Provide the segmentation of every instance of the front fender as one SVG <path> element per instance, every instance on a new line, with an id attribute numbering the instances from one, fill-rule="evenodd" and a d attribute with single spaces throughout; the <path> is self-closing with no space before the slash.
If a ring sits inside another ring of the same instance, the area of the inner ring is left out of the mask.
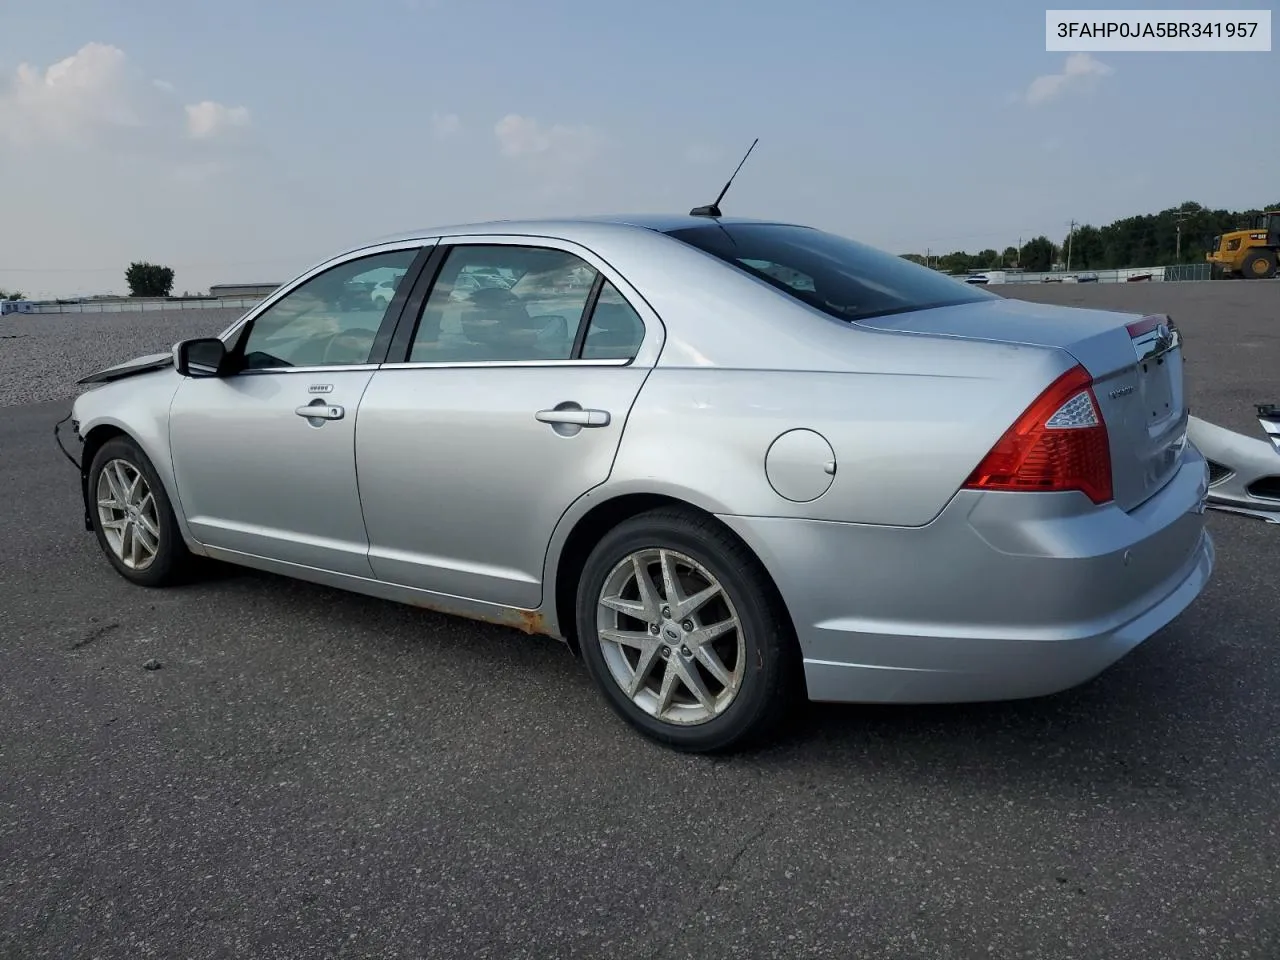
<path id="1" fill-rule="evenodd" d="M 95 432 L 105 430 L 122 432 L 135 441 L 151 461 L 161 481 L 172 506 L 180 533 L 193 553 L 204 554 L 203 548 L 191 534 L 176 484 L 169 439 L 169 410 L 182 380 L 170 366 L 106 383 L 79 395 L 73 405 L 72 413 L 80 439 L 86 444 L 81 463 L 82 492 L 88 509 L 87 475 L 95 448 Z"/>

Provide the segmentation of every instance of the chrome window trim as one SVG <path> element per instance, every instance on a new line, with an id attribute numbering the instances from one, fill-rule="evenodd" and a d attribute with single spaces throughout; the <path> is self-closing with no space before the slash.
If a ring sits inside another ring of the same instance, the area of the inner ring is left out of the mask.
<path id="1" fill-rule="evenodd" d="M 285 367 L 265 367 L 242 370 L 235 374 L 236 377 L 269 374 L 330 373 L 352 371 L 366 371 L 432 368 L 461 368 L 560 367 L 622 367 L 633 365 L 633 360 L 615 359 L 569 359 L 490 361 L 422 361 L 376 364 L 368 363 L 341 365 L 328 365 Z"/>
<path id="2" fill-rule="evenodd" d="M 269 374 L 331 373 L 353 371 L 375 371 L 380 368 L 377 363 L 365 363 L 342 365 L 335 364 L 311 366 L 269 367 L 246 369 L 237 372 L 226 379 L 232 379 L 236 377 Z"/>
<path id="3" fill-rule="evenodd" d="M 547 360 L 473 361 L 416 361 L 382 364 L 380 370 L 395 370 L 443 368 L 527 368 L 552 367 L 623 367 L 632 365 L 633 361 L 621 359 L 604 360 L 600 359 L 553 359 Z"/>
<path id="4" fill-rule="evenodd" d="M 433 236 L 408 240 L 404 239 L 362 247 L 336 255 L 310 268 L 292 280 L 282 285 L 265 299 L 247 312 L 217 337 L 229 345 L 241 330 L 276 303 L 319 274 L 348 262 L 384 253 L 395 252 L 400 250 L 433 247 L 439 244 L 441 238 Z M 298 368 L 268 368 L 273 369 L 302 369 Z"/>

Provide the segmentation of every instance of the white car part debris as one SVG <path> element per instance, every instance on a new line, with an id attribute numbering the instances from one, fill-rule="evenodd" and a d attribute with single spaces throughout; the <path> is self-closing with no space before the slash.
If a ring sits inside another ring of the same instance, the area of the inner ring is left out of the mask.
<path id="1" fill-rule="evenodd" d="M 1261 404 L 1256 406 L 1256 414 L 1268 440 L 1255 439 L 1191 416 L 1187 436 L 1209 462 L 1210 480 L 1207 504 L 1210 509 L 1252 517 L 1272 523 L 1280 523 L 1280 405 Z"/>

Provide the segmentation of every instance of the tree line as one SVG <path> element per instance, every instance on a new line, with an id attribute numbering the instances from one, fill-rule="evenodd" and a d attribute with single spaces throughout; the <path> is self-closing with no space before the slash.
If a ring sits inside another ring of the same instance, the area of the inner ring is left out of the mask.
<path id="1" fill-rule="evenodd" d="M 1192 201 L 1155 213 L 1122 218 L 1100 228 L 1087 224 L 1078 226 L 1057 244 L 1044 235 L 1032 238 L 1019 248 L 1010 246 L 1001 251 L 989 248 L 972 254 L 962 251 L 928 257 L 914 253 L 902 254 L 904 258 L 945 272 L 961 274 L 973 270 L 1007 269 L 1017 267 L 1030 272 L 1048 272 L 1056 262 L 1065 264 L 1069 247 L 1071 270 L 1100 270 L 1203 262 L 1215 236 L 1250 226 L 1254 218 L 1266 210 L 1280 209 L 1280 203 L 1245 211 L 1213 210 Z M 1180 251 L 1178 236 L 1179 220 L 1181 224 Z"/>
<path id="2" fill-rule="evenodd" d="M 173 268 L 143 261 L 131 263 L 125 274 L 126 282 L 130 290 L 130 297 L 169 297 L 172 291 L 174 276 Z M 0 300 L 21 300 L 26 298 L 21 291 L 0 288 Z"/>

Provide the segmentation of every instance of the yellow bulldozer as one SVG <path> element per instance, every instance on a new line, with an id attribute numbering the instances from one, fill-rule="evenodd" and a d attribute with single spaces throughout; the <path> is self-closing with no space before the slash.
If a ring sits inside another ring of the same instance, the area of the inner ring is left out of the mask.
<path id="1" fill-rule="evenodd" d="M 1232 277 L 1238 276 L 1248 279 L 1269 279 L 1277 276 L 1277 262 L 1280 255 L 1280 210 L 1270 210 L 1258 216 L 1251 227 L 1229 232 L 1213 238 L 1211 248 L 1206 257 L 1214 273 Z"/>

